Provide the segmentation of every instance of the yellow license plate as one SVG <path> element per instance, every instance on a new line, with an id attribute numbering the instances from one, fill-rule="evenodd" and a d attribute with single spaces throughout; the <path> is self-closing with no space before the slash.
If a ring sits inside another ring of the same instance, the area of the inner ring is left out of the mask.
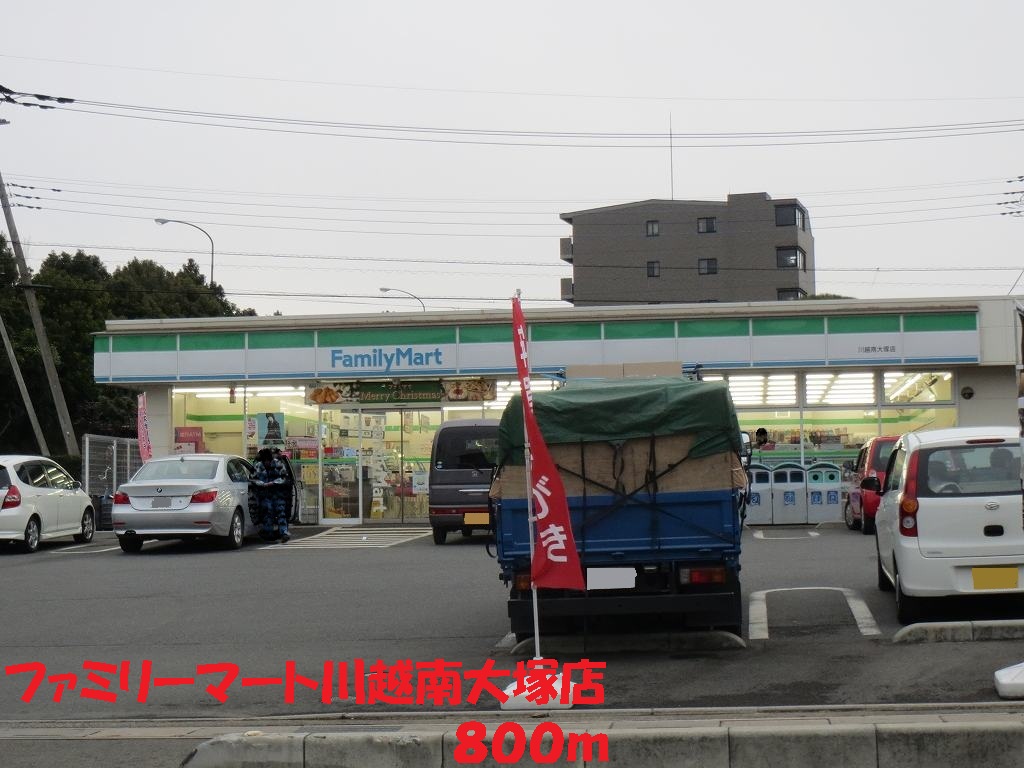
<path id="1" fill-rule="evenodd" d="M 977 590 L 1010 589 L 1018 587 L 1018 569 L 1015 565 L 1010 567 L 980 567 L 972 568 L 973 587 Z"/>
<path id="2" fill-rule="evenodd" d="M 489 513 L 483 512 L 477 512 L 473 513 L 464 513 L 464 523 L 467 525 L 487 525 L 490 521 Z"/>

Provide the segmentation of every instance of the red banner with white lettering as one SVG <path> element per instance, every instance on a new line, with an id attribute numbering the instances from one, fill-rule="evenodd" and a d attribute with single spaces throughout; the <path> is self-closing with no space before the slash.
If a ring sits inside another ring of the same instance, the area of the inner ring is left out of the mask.
<path id="1" fill-rule="evenodd" d="M 519 300 L 516 296 L 512 301 L 513 329 L 513 342 L 522 397 L 525 432 L 531 455 L 530 478 L 535 526 L 535 542 L 531 573 L 532 580 L 538 588 L 556 588 L 584 590 L 585 584 L 573 535 L 564 486 L 542 436 L 534 414 L 529 372 L 526 326 Z"/>

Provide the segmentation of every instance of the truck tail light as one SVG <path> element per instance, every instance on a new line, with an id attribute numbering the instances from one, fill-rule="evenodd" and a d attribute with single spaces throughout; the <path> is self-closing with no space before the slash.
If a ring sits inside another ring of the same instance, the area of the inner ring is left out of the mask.
<path id="1" fill-rule="evenodd" d="M 907 470 L 907 481 L 904 491 L 900 497 L 898 508 L 899 520 L 899 531 L 901 535 L 909 537 L 918 537 L 918 532 L 916 516 L 919 509 L 919 504 L 917 499 L 918 467 L 919 451 L 914 451 L 909 455 Z"/>
<path id="2" fill-rule="evenodd" d="M 3 509 L 15 508 L 21 505 L 22 498 L 20 492 L 17 487 L 11 486 L 7 488 L 2 504 Z"/>
<path id="3" fill-rule="evenodd" d="M 707 567 L 705 568 L 698 568 L 680 569 L 679 574 L 679 581 L 681 585 L 700 584 L 722 584 L 726 583 L 726 569 L 723 567 Z"/>
<path id="4" fill-rule="evenodd" d="M 191 498 L 191 503 L 210 503 L 216 500 L 218 493 L 217 489 L 205 489 L 207 490 L 198 491 L 193 494 Z"/>
<path id="5" fill-rule="evenodd" d="M 515 574 L 513 585 L 514 589 L 521 592 L 530 591 L 532 587 L 532 581 L 530 572 L 526 571 L 522 571 Z"/>

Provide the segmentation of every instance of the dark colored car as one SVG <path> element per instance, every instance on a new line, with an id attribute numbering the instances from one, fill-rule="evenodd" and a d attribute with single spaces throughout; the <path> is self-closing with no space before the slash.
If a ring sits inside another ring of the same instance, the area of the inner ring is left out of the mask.
<path id="1" fill-rule="evenodd" d="M 468 538 L 475 530 L 490 530 L 489 492 L 493 471 L 497 461 L 499 420 L 489 419 L 469 419 L 445 421 L 435 434 L 432 448 L 429 478 L 429 519 L 435 544 L 443 544 L 449 531 L 459 531 Z"/>

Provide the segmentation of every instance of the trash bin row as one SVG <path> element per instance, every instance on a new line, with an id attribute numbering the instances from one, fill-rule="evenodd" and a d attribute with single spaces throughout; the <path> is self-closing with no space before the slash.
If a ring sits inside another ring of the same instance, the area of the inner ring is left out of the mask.
<path id="1" fill-rule="evenodd" d="M 771 467 L 760 464 L 749 464 L 750 487 L 746 513 L 746 523 L 753 525 L 786 524 L 801 524 L 827 522 L 838 522 L 842 520 L 841 496 L 842 486 L 842 469 L 834 464 L 822 462 L 806 467 L 794 462 L 786 462 Z"/>

